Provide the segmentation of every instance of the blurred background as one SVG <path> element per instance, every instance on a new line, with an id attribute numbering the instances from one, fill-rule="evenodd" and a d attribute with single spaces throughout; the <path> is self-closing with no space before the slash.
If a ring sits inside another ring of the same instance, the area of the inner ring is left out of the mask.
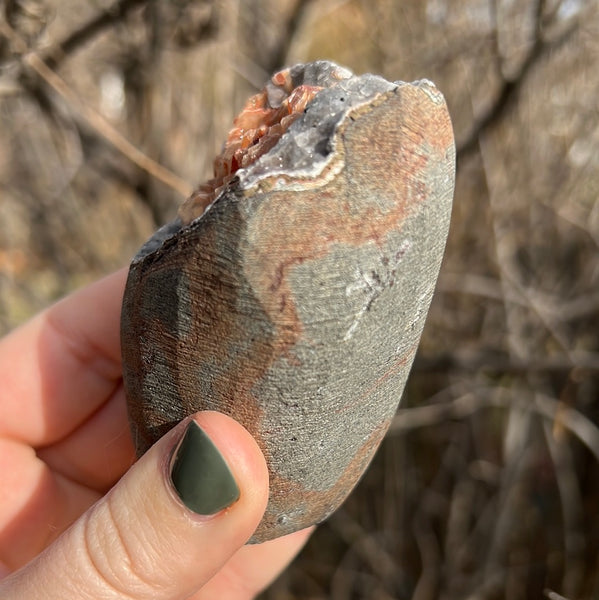
<path id="1" fill-rule="evenodd" d="M 393 80 L 432 79 L 445 94 L 454 124 L 458 156 L 457 185 L 448 247 L 422 343 L 400 410 L 369 471 L 344 506 L 318 530 L 299 559 L 262 597 L 266 599 L 450 599 L 599 598 L 599 1 L 593 0 L 260 0 L 0 0 L 0 332 L 4 333 L 67 292 L 125 264 L 156 227 L 170 219 L 189 190 L 210 176 L 212 160 L 245 98 L 262 86 L 272 71 L 284 65 L 323 58 L 335 60 L 357 72 L 375 72 Z"/>

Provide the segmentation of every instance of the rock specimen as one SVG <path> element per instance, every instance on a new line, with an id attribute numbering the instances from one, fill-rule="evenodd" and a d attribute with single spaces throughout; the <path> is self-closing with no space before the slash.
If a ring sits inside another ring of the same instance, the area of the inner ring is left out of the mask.
<path id="1" fill-rule="evenodd" d="M 248 101 L 215 164 L 215 178 L 200 187 L 182 207 L 177 218 L 156 232 L 132 261 L 123 304 L 122 339 L 124 374 L 132 433 L 139 455 L 185 416 L 199 410 L 217 410 L 233 416 L 251 432 L 265 453 L 270 473 L 270 498 L 265 517 L 251 541 L 261 542 L 322 521 L 341 504 L 366 469 L 394 414 L 414 357 L 434 289 L 448 231 L 454 183 L 455 155 L 451 124 L 442 94 L 428 81 L 392 83 L 373 75 L 356 76 L 333 63 L 321 61 L 293 67 L 274 75 L 263 91 Z"/>

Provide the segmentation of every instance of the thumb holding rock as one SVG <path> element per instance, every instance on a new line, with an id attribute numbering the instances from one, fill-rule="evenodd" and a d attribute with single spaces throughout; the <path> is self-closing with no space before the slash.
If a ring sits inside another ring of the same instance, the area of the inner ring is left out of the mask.
<path id="1" fill-rule="evenodd" d="M 85 513 L 59 538 L 33 561 L 0 583 L 0 596 L 6 600 L 25 600 L 43 597 L 48 600 L 91 599 L 145 599 L 166 600 L 188 598 L 196 593 L 221 570 L 250 537 L 262 517 L 268 499 L 268 473 L 262 453 L 249 433 L 235 421 L 219 413 L 203 412 L 181 423 L 162 438 L 133 466 L 112 490 Z M 266 581 L 248 582 L 247 595 L 251 596 L 253 584 L 259 589 Z M 270 578 L 266 567 L 265 578 Z"/>

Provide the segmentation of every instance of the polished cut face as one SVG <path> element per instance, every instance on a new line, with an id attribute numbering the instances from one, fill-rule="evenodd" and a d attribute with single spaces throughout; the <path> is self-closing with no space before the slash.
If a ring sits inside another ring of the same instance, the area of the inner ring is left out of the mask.
<path id="1" fill-rule="evenodd" d="M 261 542 L 321 522 L 341 504 L 364 472 L 392 420 L 413 360 L 436 282 L 447 235 L 454 186 L 455 154 L 452 128 L 443 96 L 429 81 L 391 82 L 372 74 L 357 76 L 333 63 L 320 61 L 295 66 L 274 75 L 261 92 L 247 101 L 215 162 L 215 175 L 183 205 L 177 218 L 154 233 L 132 261 L 123 304 L 121 333 L 124 377 L 132 433 L 139 455 L 184 417 L 200 410 L 216 410 L 234 417 L 253 435 L 265 455 L 270 474 L 270 503 L 252 541 Z"/>

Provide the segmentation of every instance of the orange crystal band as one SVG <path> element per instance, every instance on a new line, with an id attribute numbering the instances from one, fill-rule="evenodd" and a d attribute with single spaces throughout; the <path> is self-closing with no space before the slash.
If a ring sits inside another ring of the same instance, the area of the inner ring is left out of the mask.
<path id="1" fill-rule="evenodd" d="M 229 133 L 222 152 L 214 159 L 214 177 L 200 186 L 179 209 L 179 216 L 185 225 L 201 215 L 233 178 L 237 170 L 248 166 L 272 149 L 291 124 L 302 114 L 308 104 L 323 87 L 303 85 L 293 88 L 288 69 L 274 74 L 270 81 L 288 95 L 276 106 L 270 106 L 266 89 L 249 98 L 239 115 L 235 118 L 233 127 Z"/>

